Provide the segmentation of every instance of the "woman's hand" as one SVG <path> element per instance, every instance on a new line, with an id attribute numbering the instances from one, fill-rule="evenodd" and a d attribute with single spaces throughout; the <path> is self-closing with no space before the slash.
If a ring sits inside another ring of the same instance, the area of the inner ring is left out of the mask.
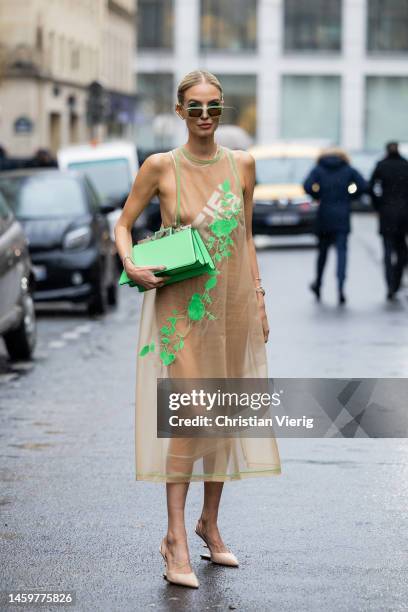
<path id="1" fill-rule="evenodd" d="M 153 272 L 159 270 L 164 270 L 167 266 L 137 266 L 127 259 L 125 261 L 125 270 L 128 277 L 133 281 L 141 285 L 146 289 L 160 288 L 165 284 L 166 278 L 154 275 Z"/>
<path id="2" fill-rule="evenodd" d="M 264 300 L 264 296 L 259 292 L 257 292 L 257 298 L 259 311 L 262 324 L 263 332 L 264 336 L 264 340 L 265 344 L 268 340 L 269 334 L 269 327 L 267 317 Z"/>

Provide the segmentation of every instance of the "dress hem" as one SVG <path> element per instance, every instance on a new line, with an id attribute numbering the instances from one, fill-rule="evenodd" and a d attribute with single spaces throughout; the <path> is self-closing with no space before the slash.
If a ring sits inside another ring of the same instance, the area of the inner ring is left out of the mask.
<path id="1" fill-rule="evenodd" d="M 136 473 L 135 480 L 139 481 L 166 482 L 173 483 L 180 482 L 189 482 L 212 481 L 218 482 L 235 481 L 241 480 L 252 477 L 281 475 L 282 471 L 280 467 L 276 468 L 271 468 L 264 470 L 254 470 L 246 472 L 240 472 L 229 474 L 204 474 L 192 474 L 187 476 L 183 475 L 177 476 L 170 476 L 158 473 Z"/>

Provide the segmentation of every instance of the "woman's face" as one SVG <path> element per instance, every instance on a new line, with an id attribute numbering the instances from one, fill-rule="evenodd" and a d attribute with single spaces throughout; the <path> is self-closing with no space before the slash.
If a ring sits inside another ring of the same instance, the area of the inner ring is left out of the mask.
<path id="1" fill-rule="evenodd" d="M 209 116 L 206 105 L 210 106 L 214 105 L 218 106 L 222 104 L 221 94 L 218 88 L 210 83 L 204 82 L 191 87 L 184 92 L 184 105 L 176 104 L 176 111 L 186 122 L 189 132 L 198 137 L 206 137 L 210 136 L 214 133 L 218 126 L 220 118 L 219 116 Z M 191 117 L 186 109 L 193 107 L 204 107 L 200 117 Z"/>

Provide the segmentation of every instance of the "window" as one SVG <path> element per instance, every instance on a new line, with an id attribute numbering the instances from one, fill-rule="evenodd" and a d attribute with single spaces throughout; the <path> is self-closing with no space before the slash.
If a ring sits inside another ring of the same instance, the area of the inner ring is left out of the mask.
<path id="1" fill-rule="evenodd" d="M 226 108 L 222 116 L 220 124 L 232 124 L 240 126 L 252 136 L 256 135 L 256 90 L 257 84 L 255 75 L 230 75 L 216 74 L 219 80 L 223 89 Z"/>
<path id="2" fill-rule="evenodd" d="M 340 138 L 340 76 L 299 76 L 285 75 L 282 81 L 282 110 L 281 133 L 282 137 L 288 139 L 326 139 L 334 143 L 338 143 Z"/>
<path id="3" fill-rule="evenodd" d="M 138 4 L 137 21 L 137 41 L 139 49 L 167 49 L 169 50 L 173 48 L 173 28 L 174 6 L 173 0 L 139 0 Z"/>
<path id="4" fill-rule="evenodd" d="M 102 202 L 100 196 L 97 191 L 96 187 L 88 177 L 85 172 L 84 180 L 84 184 L 86 192 L 88 197 L 88 201 L 93 212 L 100 212 Z M 131 187 L 131 181 L 130 181 L 129 191 Z"/>
<path id="5" fill-rule="evenodd" d="M 369 52 L 408 52 L 408 0 L 368 0 L 368 35 L 367 46 Z"/>
<path id="6" fill-rule="evenodd" d="M 231 0 L 201 0 L 201 51 L 215 51 L 219 50 L 234 51 L 252 51 L 256 50 L 257 31 L 257 0 L 234 0 L 232 9 Z"/>
<path id="7" fill-rule="evenodd" d="M 382 148 L 386 142 L 391 140 L 402 141 L 408 141 L 408 123 L 407 119 L 408 99 L 408 77 L 367 77 L 366 84 L 366 115 L 365 120 L 366 126 L 365 143 L 367 149 L 375 149 Z"/>
<path id="8" fill-rule="evenodd" d="M 65 40 L 64 36 L 60 36 L 59 41 L 59 71 L 64 74 L 65 68 Z"/>
<path id="9" fill-rule="evenodd" d="M 341 47 L 341 0 L 285 0 L 284 9 L 284 51 L 340 51 Z"/>
<path id="10" fill-rule="evenodd" d="M 0 190 L 0 234 L 4 230 L 6 230 L 13 220 L 13 216 L 8 206 L 5 198 Z"/>
<path id="11" fill-rule="evenodd" d="M 99 197 L 104 202 L 113 202 L 122 198 L 127 195 L 132 185 L 132 180 L 129 163 L 127 158 L 115 158 L 83 162 L 72 162 L 68 164 L 69 169 L 76 170 L 86 175 L 91 182 Z"/>
<path id="12" fill-rule="evenodd" d="M 75 42 L 72 42 L 71 47 L 71 69 L 75 70 L 79 68 L 80 64 L 80 51 L 79 46 L 75 46 Z"/>
<path id="13" fill-rule="evenodd" d="M 50 71 L 53 72 L 55 68 L 55 33 L 53 32 L 49 32 L 48 37 L 48 66 Z"/>
<path id="14" fill-rule="evenodd" d="M 164 148 L 173 146 L 173 140 L 175 125 L 177 118 L 174 109 L 176 98 L 173 88 L 173 75 L 169 73 L 138 73 L 137 80 L 137 92 L 140 99 L 136 115 L 137 135 L 137 141 L 141 148 L 151 149 L 154 148 Z"/>
<path id="15" fill-rule="evenodd" d="M 52 218 L 81 215 L 86 213 L 84 198 L 78 181 L 65 177 L 56 178 L 44 175 L 32 179 L 20 178 L 0 178 L 0 189 L 7 199 L 17 217 L 30 219 Z"/>

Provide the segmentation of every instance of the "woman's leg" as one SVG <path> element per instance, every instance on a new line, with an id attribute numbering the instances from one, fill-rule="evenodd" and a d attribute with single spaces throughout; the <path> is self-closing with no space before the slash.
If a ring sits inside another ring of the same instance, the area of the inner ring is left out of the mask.
<path id="1" fill-rule="evenodd" d="M 332 241 L 332 236 L 329 234 L 321 234 L 319 238 L 319 249 L 316 268 L 316 285 L 320 288 L 322 283 L 324 272 L 325 267 L 327 259 L 328 251 Z"/>
<path id="2" fill-rule="evenodd" d="M 166 483 L 167 504 L 168 518 L 168 528 L 166 538 L 167 560 L 169 570 L 179 573 L 190 573 L 192 570 L 190 562 L 184 518 L 184 513 L 187 494 L 189 486 L 189 482 L 182 482 L 180 483 Z"/>
<path id="3" fill-rule="evenodd" d="M 346 276 L 347 256 L 347 232 L 337 232 L 335 239 L 337 254 L 337 267 L 336 272 L 338 283 L 338 288 L 341 292 L 343 289 Z"/>
<path id="4" fill-rule="evenodd" d="M 213 552 L 224 552 L 228 550 L 223 542 L 217 526 L 218 512 L 221 497 L 223 488 L 224 482 L 204 482 L 204 502 L 201 514 L 197 524 L 197 529 L 204 537 Z"/>
<path id="5" fill-rule="evenodd" d="M 314 282 L 310 286 L 311 290 L 315 293 L 317 299 L 320 300 L 320 292 L 322 283 L 323 275 L 326 263 L 328 251 L 331 243 L 331 237 L 326 233 L 318 233 L 318 256 L 316 262 L 316 277 Z"/>

